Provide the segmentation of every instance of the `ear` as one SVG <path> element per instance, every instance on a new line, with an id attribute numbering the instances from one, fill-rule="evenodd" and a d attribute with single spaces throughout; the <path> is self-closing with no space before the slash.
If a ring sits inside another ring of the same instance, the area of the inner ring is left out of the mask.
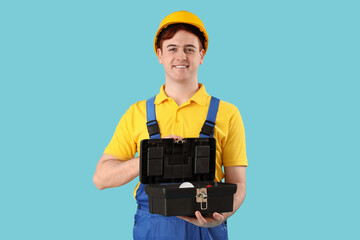
<path id="1" fill-rule="evenodd" d="M 160 64 L 163 64 L 162 57 L 162 52 L 160 48 L 157 49 L 157 53 L 158 59 Z"/>
<path id="2" fill-rule="evenodd" d="M 200 52 L 201 60 L 200 59 L 200 64 L 202 64 L 204 60 L 204 57 L 205 51 L 203 48 Z"/>

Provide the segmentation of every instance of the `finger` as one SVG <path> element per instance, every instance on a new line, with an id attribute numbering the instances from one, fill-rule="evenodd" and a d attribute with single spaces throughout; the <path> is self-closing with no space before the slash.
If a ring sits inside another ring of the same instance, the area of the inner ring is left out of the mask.
<path id="1" fill-rule="evenodd" d="M 183 138 L 183 137 L 176 135 L 169 135 L 163 138 L 172 138 L 176 140 L 177 139 L 178 139 L 182 140 Z"/>
<path id="2" fill-rule="evenodd" d="M 198 210 L 197 212 L 196 210 L 195 215 L 200 224 L 203 225 L 207 223 L 207 221 Z"/>
<path id="3" fill-rule="evenodd" d="M 218 221 L 224 221 L 224 216 L 222 214 L 215 212 L 213 214 L 213 218 Z"/>

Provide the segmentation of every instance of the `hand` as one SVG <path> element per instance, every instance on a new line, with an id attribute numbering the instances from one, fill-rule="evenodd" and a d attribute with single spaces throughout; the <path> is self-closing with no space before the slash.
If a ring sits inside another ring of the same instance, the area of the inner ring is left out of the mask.
<path id="1" fill-rule="evenodd" d="M 183 138 L 183 137 L 176 135 L 169 135 L 163 138 L 173 138 L 175 140 L 182 140 Z"/>
<path id="2" fill-rule="evenodd" d="M 223 223 L 227 218 L 225 215 L 225 213 L 222 214 L 215 212 L 212 214 L 212 217 L 203 217 L 201 213 L 198 211 L 196 211 L 195 214 L 196 217 L 180 216 L 177 217 L 200 227 L 206 227 L 208 228 L 217 226 Z"/>

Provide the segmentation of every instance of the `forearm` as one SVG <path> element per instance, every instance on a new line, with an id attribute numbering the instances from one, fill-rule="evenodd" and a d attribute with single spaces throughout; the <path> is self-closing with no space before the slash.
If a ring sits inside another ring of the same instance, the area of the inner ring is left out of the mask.
<path id="1" fill-rule="evenodd" d="M 135 178 L 139 175 L 139 157 L 137 157 L 126 161 L 122 161 L 118 159 L 106 159 L 100 162 L 96 168 L 96 172 L 95 172 L 93 180 L 97 188 L 101 190 L 107 188 L 109 188 L 121 186 L 129 182 Z"/>
<path id="2" fill-rule="evenodd" d="M 234 166 L 232 167 L 225 167 L 225 181 L 226 183 L 230 183 L 237 184 L 237 190 L 234 195 L 233 210 L 232 212 L 227 213 L 223 213 L 223 214 L 226 219 L 235 213 L 239 208 L 242 204 L 245 198 L 246 192 L 246 168 L 242 166 Z"/>
<path id="3" fill-rule="evenodd" d="M 237 183 L 237 190 L 234 195 L 233 210 L 232 212 L 223 213 L 223 215 L 225 218 L 226 219 L 233 215 L 240 207 L 242 204 L 245 198 L 246 192 L 246 185 L 242 183 Z"/>

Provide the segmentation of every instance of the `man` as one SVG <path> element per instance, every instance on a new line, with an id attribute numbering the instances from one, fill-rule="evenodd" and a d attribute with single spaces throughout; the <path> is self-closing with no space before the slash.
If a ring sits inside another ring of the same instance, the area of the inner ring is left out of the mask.
<path id="1" fill-rule="evenodd" d="M 166 138 L 187 138 L 198 137 L 206 120 L 211 98 L 206 92 L 203 84 L 198 83 L 197 74 L 199 65 L 203 63 L 208 44 L 208 36 L 204 26 L 200 19 L 192 13 L 185 11 L 179 11 L 171 14 L 162 21 L 155 38 L 155 49 L 159 62 L 164 66 L 165 76 L 165 84 L 160 88 L 160 92 L 153 101 L 156 109 L 156 118 L 161 137 Z M 247 163 L 244 128 L 240 114 L 236 107 L 221 100 L 218 106 L 214 129 L 212 133 L 216 141 L 216 172 L 215 181 L 220 181 L 225 177 L 225 182 L 237 184 L 237 191 L 234 196 L 233 213 L 214 213 L 209 217 L 204 217 L 197 211 L 194 217 L 166 217 L 149 213 L 148 206 L 148 199 L 142 184 L 138 184 L 134 192 L 138 205 L 138 209 L 135 216 L 134 239 L 228 239 L 226 221 L 240 206 L 244 200 L 246 185 L 245 169 Z M 140 141 L 148 138 L 153 134 L 148 132 L 147 120 L 147 100 L 138 102 L 131 106 L 121 119 L 112 139 L 98 163 L 94 177 L 94 183 L 100 189 L 122 186 L 135 178 L 139 175 L 139 157 L 135 157 L 136 152 L 140 152 Z M 224 172 L 221 170 L 224 165 Z"/>

